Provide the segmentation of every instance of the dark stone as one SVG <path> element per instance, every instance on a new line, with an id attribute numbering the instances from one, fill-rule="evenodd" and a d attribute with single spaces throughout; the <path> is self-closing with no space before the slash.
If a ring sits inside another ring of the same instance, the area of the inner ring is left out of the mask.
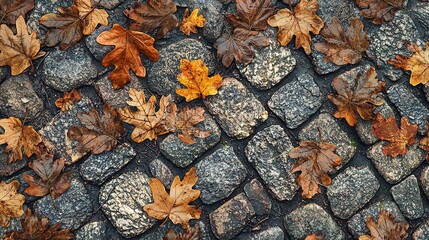
<path id="1" fill-rule="evenodd" d="M 429 198 L 429 166 L 427 166 L 421 171 L 420 180 L 422 189 L 426 196 L 427 197 Z"/>
<path id="2" fill-rule="evenodd" d="M 263 186 L 257 179 L 253 179 L 251 182 L 247 183 L 244 187 L 244 191 L 246 195 L 250 201 L 255 211 L 256 216 L 257 215 L 265 215 L 270 213 L 271 211 L 271 201 L 268 196 Z"/>
<path id="3" fill-rule="evenodd" d="M 149 168 L 152 175 L 154 177 L 160 180 L 166 188 L 169 188 L 171 185 L 173 181 L 174 177 L 171 171 L 168 167 L 168 166 L 163 163 L 160 159 L 155 159 L 149 163 Z"/>
<path id="4" fill-rule="evenodd" d="M 92 222 L 85 225 L 76 232 L 76 240 L 96 240 L 107 239 L 106 232 L 106 222 L 97 221 L 96 222 Z"/>
<path id="5" fill-rule="evenodd" d="M 114 49 L 114 46 L 108 46 L 99 44 L 96 40 L 97 37 L 103 32 L 111 29 L 112 25 L 107 25 L 109 26 L 101 26 L 96 29 L 93 33 L 85 38 L 85 43 L 87 47 L 93 56 L 100 62 L 102 62 L 103 58 L 111 51 Z M 112 0 L 105 0 L 102 2 L 107 2 Z M 112 1 L 116 1 L 118 0 L 114 0 Z"/>
<path id="6" fill-rule="evenodd" d="M 406 218 L 413 220 L 420 218 L 424 212 L 423 202 L 421 196 L 417 179 L 414 175 L 412 175 L 396 185 L 391 188 L 391 193 L 393 197 L 399 208 Z"/>
<path id="7" fill-rule="evenodd" d="M 288 239 L 286 235 L 286 239 L 283 231 L 280 227 L 276 226 L 272 227 L 268 227 L 267 229 L 256 232 L 249 234 L 241 234 L 238 239 L 241 240 L 283 240 Z"/>
<path id="8" fill-rule="evenodd" d="M 0 177 L 2 177 L 9 176 L 23 168 L 27 165 L 27 159 L 24 155 L 23 160 L 19 160 L 12 163 L 9 163 L 7 160 L 7 156 L 8 156 L 5 151 L 5 145 L 1 145 L 3 146 L 0 146 Z"/>
<path id="9" fill-rule="evenodd" d="M 159 240 L 163 239 L 163 238 L 170 229 L 172 229 L 177 233 L 182 233 L 186 231 L 179 225 L 174 225 L 171 221 L 167 221 L 166 223 L 159 226 L 149 233 L 146 233 L 142 235 L 137 238 L 139 240 Z M 195 220 L 191 220 L 190 222 L 190 226 L 194 228 L 198 224 L 201 230 L 201 234 L 199 238 L 194 240 L 211 240 L 210 236 L 208 232 L 209 230 L 207 226 L 201 221 L 195 222 Z"/>
<path id="10" fill-rule="evenodd" d="M 415 230 L 412 235 L 412 239 L 415 240 L 425 240 L 429 239 L 429 219 L 427 219 L 427 220 L 418 226 Z"/>

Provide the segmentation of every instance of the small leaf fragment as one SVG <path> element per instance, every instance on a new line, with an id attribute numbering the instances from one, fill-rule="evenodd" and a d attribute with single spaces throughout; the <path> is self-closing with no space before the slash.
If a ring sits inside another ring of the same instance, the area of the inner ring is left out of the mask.
<path id="1" fill-rule="evenodd" d="M 197 28 L 195 27 L 199 27 L 202 28 L 205 24 L 207 21 L 204 17 L 203 15 L 198 15 L 198 9 L 194 9 L 189 16 L 189 9 L 186 9 L 184 13 L 182 22 L 180 25 L 180 30 L 185 34 L 190 37 L 190 33 L 197 33 Z"/>
<path id="2" fill-rule="evenodd" d="M 64 92 L 64 96 L 62 98 L 58 98 L 55 102 L 56 107 L 61 109 L 61 111 L 68 111 L 72 109 L 72 107 L 73 103 L 80 100 L 82 96 L 81 95 L 76 89 L 73 89 L 69 92 Z"/>

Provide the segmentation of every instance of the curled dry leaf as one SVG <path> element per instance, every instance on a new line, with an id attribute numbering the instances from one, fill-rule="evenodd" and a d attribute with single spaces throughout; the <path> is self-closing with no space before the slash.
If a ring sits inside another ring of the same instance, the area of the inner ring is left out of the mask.
<path id="1" fill-rule="evenodd" d="M 271 7 L 273 1 L 269 0 L 236 0 L 236 8 L 237 14 L 227 14 L 226 18 L 230 25 L 234 28 L 240 28 L 249 31 L 264 31 L 267 27 L 267 19 L 273 15 L 275 11 L 275 9 Z"/>
<path id="2" fill-rule="evenodd" d="M 320 193 L 320 189 L 319 184 L 327 185 L 331 185 L 331 179 L 327 173 L 332 172 L 335 168 L 341 164 L 341 159 L 338 155 L 334 153 L 336 146 L 330 143 L 324 142 L 304 141 L 300 141 L 298 147 L 296 147 L 289 152 L 289 156 L 292 158 L 298 158 L 298 162 L 293 166 L 292 171 L 294 173 L 300 171 L 301 173 L 297 179 L 297 182 L 303 190 L 302 195 L 303 198 L 312 198 L 315 194 Z"/>
<path id="3" fill-rule="evenodd" d="M 82 96 L 81 95 L 76 89 L 73 89 L 69 92 L 64 92 L 64 96 L 62 98 L 58 98 L 55 102 L 56 107 L 57 107 L 61 109 L 61 111 L 67 111 L 72 109 L 72 107 L 73 103 L 80 100 Z"/>
<path id="4" fill-rule="evenodd" d="M 25 201 L 25 196 L 21 194 L 17 193 L 18 187 L 19 189 L 20 184 L 17 180 L 13 180 L 8 185 L 5 181 L 0 182 L 0 226 L 5 227 L 9 227 L 10 223 L 10 218 L 16 218 L 21 217 L 24 213 L 22 205 Z"/>
<path id="5" fill-rule="evenodd" d="M 410 83 L 413 87 L 421 83 L 424 85 L 429 82 L 429 41 L 426 44 L 426 50 L 424 50 L 419 46 L 413 43 L 408 46 L 408 50 L 414 55 L 411 57 L 400 55 L 396 55 L 394 59 L 389 60 L 388 63 L 392 65 L 397 68 L 400 68 L 406 71 L 411 71 Z"/>
<path id="6" fill-rule="evenodd" d="M 192 167 L 185 175 L 182 182 L 178 176 L 175 177 L 170 189 L 170 194 L 167 193 L 163 184 L 157 178 L 152 178 L 149 184 L 153 195 L 154 203 L 144 206 L 144 211 L 150 216 L 159 220 L 163 220 L 168 217 L 174 224 L 180 224 L 185 230 L 189 225 L 189 220 L 194 219 L 199 219 L 201 215 L 201 210 L 196 207 L 188 204 L 199 198 L 200 194 L 200 190 L 193 189 L 193 187 L 196 183 L 198 179 L 195 173 L 196 173 L 195 167 Z"/>
<path id="7" fill-rule="evenodd" d="M 0 3 L 0 22 L 1 24 L 4 20 L 7 24 L 11 25 L 15 24 L 15 23 L 18 18 L 18 17 L 23 16 L 34 8 L 34 0 L 1 0 Z"/>
<path id="8" fill-rule="evenodd" d="M 143 32 L 148 33 L 158 28 L 155 38 L 158 39 L 165 37 L 165 35 L 178 25 L 178 19 L 174 14 L 177 10 L 176 6 L 173 0 L 147 0 L 146 5 L 137 1 L 132 8 L 128 8 L 124 10 L 124 14 L 129 18 L 135 22 L 130 26 L 130 30 L 142 31 Z"/>
<path id="9" fill-rule="evenodd" d="M 162 239 L 163 240 L 199 240 L 201 236 L 201 229 L 199 225 L 197 224 L 191 227 L 188 227 L 184 233 L 176 233 L 173 229 L 169 229 L 169 230 L 166 234 Z"/>
<path id="10" fill-rule="evenodd" d="M 406 231 L 410 226 L 406 223 L 396 221 L 396 217 L 392 214 L 385 210 L 381 210 L 378 219 L 377 224 L 371 216 L 367 217 L 366 223 L 371 235 L 367 235 L 359 236 L 359 240 L 402 240 L 406 239 L 408 235 Z"/>
<path id="11" fill-rule="evenodd" d="M 222 78 L 219 73 L 214 76 L 210 77 L 208 75 L 208 68 L 201 59 L 191 61 L 186 59 L 181 59 L 180 64 L 180 68 L 181 72 L 178 76 L 178 81 L 188 88 L 182 89 L 177 89 L 176 92 L 179 96 L 185 97 L 187 102 L 198 98 L 201 96 L 203 100 L 210 95 L 217 95 L 218 89 L 222 83 Z"/>
<path id="12" fill-rule="evenodd" d="M 402 9 L 404 5 L 405 0 L 355 0 L 356 4 L 361 8 L 364 8 L 360 11 L 360 15 L 366 18 L 373 19 L 373 24 L 381 24 L 384 22 L 388 22 L 392 20 L 397 10 Z"/>
<path id="13" fill-rule="evenodd" d="M 427 134 L 427 135 L 423 137 L 420 141 L 419 147 L 427 152 L 426 156 L 426 160 L 428 160 L 429 162 L 429 130 Z M 426 126 L 428 129 L 429 127 L 429 119 L 428 122 Z"/>
<path id="14" fill-rule="evenodd" d="M 368 37 L 364 29 L 364 25 L 358 18 L 354 17 L 350 19 L 349 27 L 345 30 L 338 19 L 335 16 L 332 20 L 331 24 L 325 26 L 321 32 L 325 39 L 325 42 L 316 43 L 314 46 L 316 50 L 326 55 L 324 59 L 327 62 L 332 62 L 337 65 L 355 64 L 361 61 L 363 53 L 368 49 L 369 45 Z"/>
<path id="15" fill-rule="evenodd" d="M 177 128 L 179 132 L 178 137 L 181 141 L 187 144 L 194 144 L 196 141 L 194 137 L 203 138 L 210 136 L 212 130 L 203 130 L 194 126 L 197 124 L 205 120 L 204 112 L 204 108 L 200 107 L 190 109 L 186 106 L 178 115 L 177 124 Z"/>
<path id="16" fill-rule="evenodd" d="M 38 144 L 42 142 L 42 139 L 32 126 L 24 126 L 21 121 L 17 118 L 13 117 L 8 117 L 10 118 L 0 119 L 0 128 L 3 128 L 4 132 L 3 134 L 0 134 L 0 145 L 7 144 L 6 149 L 5 149 L 8 155 L 7 159 L 9 163 L 11 163 L 17 160 L 23 160 L 22 149 L 27 157 L 31 157 L 33 154 L 38 153 L 39 148 Z"/>
<path id="17" fill-rule="evenodd" d="M 314 34 L 319 34 L 320 30 L 324 27 L 324 22 L 316 13 L 319 7 L 317 0 L 301 0 L 299 4 L 295 8 L 293 12 L 286 8 L 280 10 L 273 16 L 268 19 L 268 23 L 271 27 L 279 27 L 277 39 L 283 47 L 292 41 L 291 40 L 295 34 L 295 47 L 298 48 L 302 47 L 308 56 L 311 52 L 311 47 L 310 49 L 311 42 L 310 31 Z"/>
<path id="18" fill-rule="evenodd" d="M 117 24 L 114 24 L 111 30 L 106 31 L 102 33 L 97 37 L 96 41 L 103 45 L 113 45 L 116 47 L 105 56 L 102 62 L 103 66 L 115 65 L 115 69 L 110 73 L 109 78 L 112 82 L 113 89 L 120 89 L 129 81 L 130 77 L 129 70 L 133 70 L 137 77 L 146 77 L 146 69 L 142 64 L 140 54 L 144 54 L 149 60 L 158 61 L 159 57 L 158 51 L 153 47 L 155 40 L 150 36 L 144 33 L 125 29 L 121 26 Z"/>
<path id="19" fill-rule="evenodd" d="M 96 0 L 74 0 L 72 6 L 65 8 L 61 7 L 57 9 L 60 14 L 49 13 L 40 18 L 40 23 L 49 29 L 46 35 L 45 44 L 51 47 L 60 44 L 60 48 L 63 50 L 73 45 L 83 37 L 83 35 L 90 35 L 99 24 L 107 27 L 108 21 L 108 15 L 106 11 L 101 9 L 96 9 Z"/>
<path id="20" fill-rule="evenodd" d="M 67 228 L 61 228 L 61 224 L 56 224 L 50 227 L 49 224 L 49 220 L 46 218 L 39 219 L 37 215 L 27 208 L 25 219 L 21 220 L 21 225 L 24 230 L 20 232 L 14 231 L 6 233 L 4 240 L 46 240 L 50 239 L 55 240 L 68 240 L 74 238 L 74 234 Z"/>
<path id="21" fill-rule="evenodd" d="M 61 158 L 54 161 L 53 151 L 43 148 L 41 151 L 41 155 L 39 159 L 29 163 L 29 167 L 38 175 L 38 178 L 34 178 L 34 177 L 28 174 L 23 173 L 23 179 L 30 185 L 23 191 L 32 196 L 42 197 L 49 194 L 54 199 L 60 196 L 64 193 L 69 189 L 71 184 L 71 180 L 70 176 L 71 172 L 62 172 L 64 166 L 65 160 Z"/>
<path id="22" fill-rule="evenodd" d="M 197 33 L 197 28 L 195 27 L 203 27 L 207 20 L 205 19 L 203 15 L 198 15 L 198 9 L 194 9 L 189 16 L 189 9 L 186 9 L 184 13 L 182 22 L 180 25 L 180 30 L 185 34 L 190 37 L 190 33 Z"/>
<path id="23" fill-rule="evenodd" d="M 4 66 L 9 65 L 11 68 L 11 75 L 17 75 L 25 71 L 28 67 L 32 66 L 32 60 L 44 56 L 46 52 L 40 51 L 40 40 L 37 38 L 35 30 L 30 34 L 28 33 L 28 29 L 23 16 L 19 16 L 16 21 L 16 28 L 17 34 L 14 34 L 10 28 L 5 24 L 0 24 L 0 66 Z"/>
<path id="24" fill-rule="evenodd" d="M 93 154 L 99 154 L 111 150 L 119 143 L 118 138 L 122 136 L 124 129 L 118 116 L 118 112 L 109 105 L 104 105 L 101 116 L 95 108 L 90 109 L 89 113 L 78 113 L 77 116 L 81 123 L 85 127 L 76 126 L 72 126 L 69 130 L 67 134 L 70 139 L 78 141 L 78 151 L 84 153 L 90 152 Z"/>
<path id="25" fill-rule="evenodd" d="M 381 140 L 390 142 L 382 148 L 384 155 L 388 156 L 395 157 L 399 155 L 404 155 L 408 150 L 407 145 L 411 146 L 417 142 L 415 138 L 418 130 L 418 126 L 416 125 L 410 124 L 408 120 L 404 117 L 401 118 L 401 127 L 399 128 L 397 124 L 394 115 L 386 119 L 379 113 L 378 113 L 372 123 L 373 126 L 372 133 Z"/>
<path id="26" fill-rule="evenodd" d="M 358 120 L 358 114 L 364 120 L 370 120 L 374 118 L 374 113 L 375 107 L 384 103 L 382 92 L 386 83 L 377 80 L 377 74 L 375 68 L 371 67 L 365 74 L 358 74 L 356 79 L 351 79 L 339 76 L 334 79 L 332 84 L 337 93 L 338 94 L 329 94 L 328 98 L 337 106 L 337 110 L 334 115 L 337 118 L 345 118 L 347 122 L 350 126 L 354 126 Z"/>

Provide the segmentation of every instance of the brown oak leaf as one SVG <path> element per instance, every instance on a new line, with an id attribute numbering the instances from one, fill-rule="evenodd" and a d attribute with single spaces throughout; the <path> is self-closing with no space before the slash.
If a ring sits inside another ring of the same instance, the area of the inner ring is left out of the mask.
<path id="1" fill-rule="evenodd" d="M 11 75 L 17 75 L 25 71 L 28 67 L 32 66 L 32 60 L 44 56 L 46 52 L 40 51 L 40 40 L 37 38 L 35 30 L 30 34 L 28 33 L 28 29 L 24 19 L 21 15 L 16 21 L 16 28 L 17 34 L 14 34 L 10 28 L 5 24 L 0 24 L 0 66 L 4 66 L 9 65 L 11 68 Z"/>
<path id="2" fill-rule="evenodd" d="M 190 33 L 197 33 L 197 31 L 196 27 L 200 27 L 200 28 L 204 26 L 207 20 L 205 19 L 203 15 L 198 15 L 198 9 L 194 9 L 189 16 L 189 9 L 186 9 L 184 13 L 182 22 L 180 25 L 180 30 L 185 34 L 190 37 Z"/>
<path id="3" fill-rule="evenodd" d="M 330 143 L 324 142 L 304 141 L 300 141 L 298 147 L 296 147 L 289 152 L 289 156 L 292 158 L 298 158 L 298 162 L 293 166 L 292 171 L 294 173 L 300 171 L 301 173 L 297 179 L 297 182 L 303 190 L 302 195 L 303 198 L 311 198 L 316 194 L 320 193 L 320 189 L 319 184 L 327 185 L 331 185 L 331 179 L 327 173 L 333 172 L 334 168 L 341 164 L 341 159 L 338 155 L 334 153 L 336 146 Z"/>
<path id="4" fill-rule="evenodd" d="M 5 149 L 8 154 L 7 161 L 11 163 L 17 160 L 23 160 L 22 148 L 27 157 L 31 157 L 33 154 L 38 153 L 39 148 L 38 144 L 42 142 L 42 139 L 32 126 L 24 126 L 21 121 L 17 118 L 13 117 L 8 117 L 10 118 L 0 119 L 0 128 L 3 128 L 4 132 L 3 134 L 0 134 L 0 145 L 7 144 Z"/>
<path id="5" fill-rule="evenodd" d="M 94 31 L 98 24 L 105 26 L 108 24 L 108 15 L 106 11 L 101 9 L 97 9 L 95 0 L 74 0 L 72 6 L 65 8 L 61 7 L 57 9 L 60 14 L 49 13 L 40 18 L 40 23 L 49 29 L 46 35 L 45 44 L 51 47 L 60 44 L 60 49 L 64 50 L 73 45 L 83 37 L 83 35 L 89 35 Z"/>
<path id="6" fill-rule="evenodd" d="M 187 102 L 198 98 L 201 96 L 203 100 L 210 95 L 217 95 L 218 89 L 222 83 L 222 78 L 219 73 L 214 76 L 210 77 L 208 75 L 209 73 L 208 68 L 201 59 L 191 61 L 186 59 L 181 59 L 180 64 L 180 68 L 181 72 L 177 77 L 180 83 L 187 87 L 183 89 L 176 89 L 176 93 L 181 96 L 186 98 Z"/>
<path id="7" fill-rule="evenodd" d="M 146 69 L 142 64 L 140 54 L 144 54 L 149 60 L 158 61 L 159 57 L 158 51 L 153 47 L 155 40 L 150 36 L 144 33 L 125 29 L 121 26 L 117 24 L 114 24 L 111 30 L 106 31 L 102 33 L 97 37 L 96 41 L 103 45 L 113 45 L 116 47 L 105 56 L 102 62 L 103 66 L 115 65 L 115 69 L 110 73 L 109 78 L 112 82 L 113 89 L 120 89 L 129 81 L 130 77 L 129 69 L 133 70 L 137 77 L 146 77 Z"/>
<path id="8" fill-rule="evenodd" d="M 291 40 L 295 34 L 295 48 L 303 47 L 304 51 L 308 55 L 312 52 L 310 47 L 311 43 L 310 31 L 314 34 L 319 34 L 320 30 L 324 27 L 324 22 L 316 13 L 319 7 L 317 0 L 301 0 L 299 4 L 295 8 L 293 12 L 286 8 L 280 10 L 268 19 L 268 23 L 271 27 L 279 27 L 277 39 L 283 47 L 292 41 Z"/>
<path id="9" fill-rule="evenodd" d="M 408 46 L 408 50 L 414 55 L 411 57 L 400 55 L 396 55 L 394 59 L 389 60 L 388 63 L 392 65 L 397 68 L 400 68 L 406 71 L 411 71 L 410 83 L 413 87 L 421 83 L 424 85 L 429 82 L 429 41 L 426 44 L 426 50 L 424 50 L 419 46 L 413 43 Z"/>
<path id="10" fill-rule="evenodd" d="M 409 227 L 408 223 L 401 222 L 397 222 L 396 217 L 392 214 L 385 210 L 381 210 L 378 219 L 377 224 L 371 216 L 367 217 L 366 223 L 371 235 L 365 235 L 359 236 L 359 240 L 405 240 L 408 235 L 406 231 Z"/>
<path id="11" fill-rule="evenodd" d="M 16 20 L 21 16 L 25 16 L 25 14 L 26 14 L 34 8 L 34 0 L 1 0 L 0 3 L 0 22 L 1 24 L 4 20 L 7 24 L 11 25 L 15 24 Z"/>
<path id="12" fill-rule="evenodd" d="M 74 234 L 67 228 L 61 228 L 61 224 L 55 224 L 54 226 L 50 226 L 48 218 L 39 219 L 36 213 L 32 213 L 32 212 L 28 207 L 25 218 L 26 219 L 21 220 L 21 225 L 24 231 L 14 231 L 6 233 L 4 240 L 65 240 L 69 240 L 74 238 Z"/>
<path id="13" fill-rule="evenodd" d="M 55 102 L 56 107 L 57 107 L 61 109 L 61 111 L 67 111 L 72 109 L 72 107 L 73 103 L 80 100 L 82 96 L 81 95 L 76 89 L 73 89 L 69 92 L 64 92 L 64 96 L 62 98 L 58 98 Z"/>
<path id="14" fill-rule="evenodd" d="M 169 229 L 169 230 L 166 234 L 162 239 L 163 240 L 199 240 L 201 236 L 201 227 L 197 224 L 191 227 L 188 227 L 184 233 L 176 233 L 173 229 Z"/>
<path id="15" fill-rule="evenodd" d="M 205 120 L 204 112 L 204 108 L 200 107 L 190 109 L 186 106 L 178 115 L 177 124 L 177 128 L 179 132 L 178 137 L 181 141 L 187 144 L 194 144 L 196 141 L 194 137 L 203 138 L 210 136 L 212 130 L 203 130 L 194 126 L 197 124 Z"/>
<path id="16" fill-rule="evenodd" d="M 196 173 L 195 167 L 192 167 L 185 175 L 182 182 L 178 176 L 175 177 L 170 189 L 170 194 L 167 193 L 163 184 L 157 178 L 152 178 L 149 184 L 152 191 L 154 203 L 144 206 L 144 210 L 149 216 L 159 220 L 163 220 L 168 217 L 174 224 L 180 224 L 185 230 L 189 225 L 189 220 L 194 219 L 199 219 L 202 211 L 195 206 L 189 204 L 197 199 L 200 195 L 200 190 L 193 189 L 193 187 L 196 183 L 198 179 L 195 173 Z"/>
<path id="17" fill-rule="evenodd" d="M 358 18 L 354 17 L 350 19 L 349 27 L 345 30 L 338 19 L 335 16 L 332 20 L 331 24 L 325 26 L 321 32 L 325 39 L 325 42 L 316 43 L 314 46 L 316 50 L 326 55 L 324 59 L 327 62 L 332 62 L 337 65 L 355 64 L 361 61 L 363 53 L 368 49 L 369 45 L 368 37 L 364 29 L 364 25 Z"/>
<path id="18" fill-rule="evenodd" d="M 10 224 L 10 218 L 16 218 L 21 217 L 24 213 L 22 205 L 25 201 L 25 196 L 21 194 L 17 193 L 18 187 L 19 189 L 20 183 L 16 180 L 14 180 L 9 183 L 2 181 L 0 183 L 0 226 L 7 228 Z"/>
<path id="19" fill-rule="evenodd" d="M 234 28 L 241 28 L 250 31 L 261 31 L 267 29 L 267 19 L 273 15 L 275 11 L 275 9 L 271 7 L 273 1 L 269 0 L 236 0 L 236 8 L 237 14 L 227 14 L 226 18 L 230 25 Z"/>
<path id="20" fill-rule="evenodd" d="M 158 29 L 155 36 L 156 39 L 160 39 L 164 37 L 169 32 L 178 25 L 178 19 L 174 14 L 177 10 L 176 6 L 173 0 L 147 0 L 146 5 L 140 2 L 136 2 L 133 7 L 124 10 L 124 14 L 129 18 L 135 22 L 130 26 L 130 30 L 142 31 L 143 32 L 148 33 L 156 29 Z"/>
<path id="21" fill-rule="evenodd" d="M 60 196 L 69 189 L 71 184 L 71 180 L 70 176 L 71 172 L 62 172 L 65 162 L 63 158 L 58 159 L 54 161 L 53 151 L 45 148 L 41 150 L 40 158 L 34 161 L 29 163 L 29 167 L 37 174 L 38 178 L 34 178 L 32 175 L 24 173 L 22 178 L 30 185 L 23 191 L 32 196 L 42 197 L 49 194 L 51 195 L 52 199 L 58 198 Z"/>
<path id="22" fill-rule="evenodd" d="M 427 134 L 427 135 L 423 137 L 420 141 L 419 147 L 427 152 L 426 156 L 426 160 L 428 160 L 429 162 L 429 130 Z M 426 128 L 429 128 L 429 118 L 426 126 Z"/>
<path id="23" fill-rule="evenodd" d="M 416 125 L 410 124 L 408 120 L 404 117 L 401 118 L 401 124 L 400 129 L 397 124 L 394 115 L 386 119 L 379 113 L 378 113 L 375 118 L 372 122 L 373 127 L 372 132 L 375 136 L 382 140 L 390 142 L 385 146 L 383 146 L 382 150 L 384 155 L 388 156 L 395 157 L 399 155 L 404 155 L 408 150 L 407 145 L 411 146 L 417 142 L 415 138 L 418 130 L 418 126 Z"/>
<path id="24" fill-rule="evenodd" d="M 364 8 L 360 11 L 360 15 L 366 18 L 373 19 L 373 24 L 381 24 L 384 22 L 388 22 L 392 20 L 397 10 L 402 9 L 404 5 L 405 0 L 355 0 L 356 4 L 361 8 Z"/>
<path id="25" fill-rule="evenodd" d="M 339 118 L 345 118 L 347 122 L 350 126 L 354 126 L 358 120 L 358 115 L 365 120 L 370 120 L 374 118 L 374 113 L 375 107 L 384 103 L 381 91 L 384 89 L 385 83 L 377 80 L 377 74 L 375 68 L 371 67 L 366 73 L 357 75 L 356 79 L 352 79 L 347 77 L 339 76 L 334 79 L 332 84 L 337 93 L 338 94 L 329 94 L 328 97 L 337 107 L 334 117 Z"/>
<path id="26" fill-rule="evenodd" d="M 101 116 L 95 108 L 90 109 L 88 113 L 78 113 L 77 116 L 81 123 L 85 127 L 76 126 L 72 126 L 69 130 L 67 134 L 70 139 L 78 141 L 78 151 L 84 153 L 90 152 L 93 154 L 99 154 L 113 149 L 119 143 L 118 138 L 122 136 L 124 129 L 118 116 L 118 112 L 109 105 L 104 105 Z"/>

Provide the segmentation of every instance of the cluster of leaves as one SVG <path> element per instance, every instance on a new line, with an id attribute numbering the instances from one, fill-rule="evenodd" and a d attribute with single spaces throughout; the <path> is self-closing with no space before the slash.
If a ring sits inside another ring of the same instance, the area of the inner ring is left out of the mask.
<path id="1" fill-rule="evenodd" d="M 385 239 L 394 240 L 402 240 L 406 239 L 408 235 L 406 231 L 409 227 L 408 223 L 397 222 L 396 217 L 392 214 L 385 210 L 380 210 L 377 224 L 371 216 L 367 217 L 366 223 L 371 235 L 365 235 L 359 236 L 359 240 L 387 240 Z"/>
<path id="2" fill-rule="evenodd" d="M 402 9 L 404 6 L 405 0 L 355 0 L 355 3 L 361 8 L 360 15 L 366 18 L 373 19 L 373 24 L 381 24 L 384 22 L 388 22 L 392 20 L 397 10 Z"/>
<path id="3" fill-rule="evenodd" d="M 9 25 L 13 25 L 20 16 L 24 16 L 30 11 L 34 8 L 34 0 L 2 0 L 0 3 L 0 24 L 5 23 Z"/>
<path id="4" fill-rule="evenodd" d="M 170 229 L 162 239 L 163 240 L 199 240 L 201 236 L 201 230 L 200 226 L 196 224 L 192 227 L 188 227 L 184 233 L 177 233 L 172 229 Z"/>
<path id="5" fill-rule="evenodd" d="M 76 89 L 73 89 L 69 92 L 64 92 L 64 96 L 62 98 L 58 98 L 55 102 L 56 107 L 57 107 L 63 111 L 68 111 L 72 109 L 72 107 L 73 103 L 80 100 L 82 96 L 81 95 Z"/>

